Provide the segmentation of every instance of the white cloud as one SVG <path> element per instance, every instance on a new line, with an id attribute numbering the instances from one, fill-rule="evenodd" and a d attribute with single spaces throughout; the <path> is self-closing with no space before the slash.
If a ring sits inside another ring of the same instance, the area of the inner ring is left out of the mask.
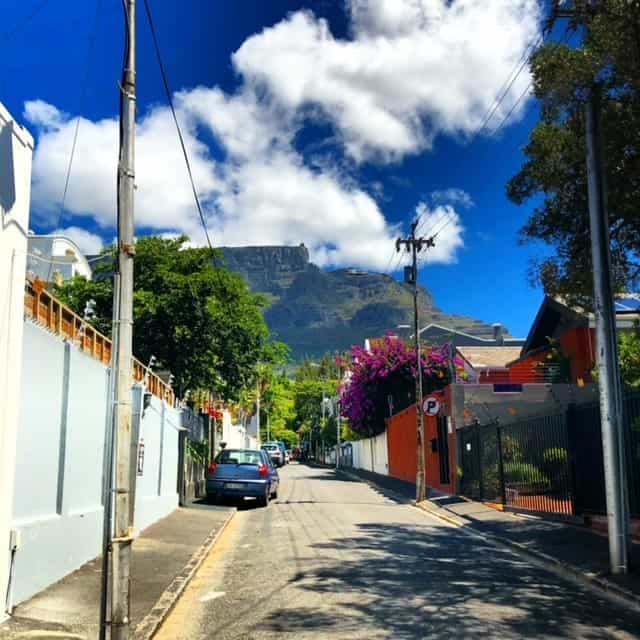
<path id="1" fill-rule="evenodd" d="M 183 159 L 181 155 L 176 132 L 168 108 L 156 108 L 138 121 L 136 145 L 136 225 L 158 229 L 191 227 L 197 224 L 197 214 Z M 81 117 L 79 132 L 65 204 L 67 210 L 77 216 L 90 215 L 101 226 L 107 228 L 114 224 L 116 209 L 116 182 L 118 127 L 117 118 L 108 118 L 94 122 Z M 52 106 L 36 100 L 38 118 L 32 122 L 39 132 L 33 162 L 32 200 L 35 208 L 53 220 L 59 212 L 77 118 L 69 117 Z M 195 136 L 187 124 L 183 130 L 196 183 L 205 195 L 218 187 L 214 164 L 210 161 L 208 147 Z M 34 102 L 26 102 L 25 115 L 28 119 L 33 112 Z"/>
<path id="2" fill-rule="evenodd" d="M 309 121 L 332 122 L 345 153 L 357 160 L 393 161 L 428 147 L 437 134 L 466 135 L 476 128 L 508 73 L 538 32 L 536 0 L 351 0 L 348 5 L 352 21 L 352 37 L 347 40 L 334 39 L 327 24 L 309 12 L 298 12 L 245 41 L 232 58 L 241 83 L 232 96 L 215 87 L 201 86 L 176 93 L 176 105 L 208 226 L 216 245 L 271 244 L 306 244 L 317 264 L 384 269 L 394 240 L 403 231 L 388 223 L 377 201 L 356 183 L 339 159 L 311 167 L 292 142 Z M 156 107 L 138 118 L 136 150 L 136 225 L 163 234 L 186 232 L 198 245 L 205 242 L 170 112 L 165 107 Z M 92 216 L 109 236 L 115 223 L 118 125 L 115 117 L 96 121 L 82 119 L 65 208 L 74 217 Z M 48 103 L 37 100 L 25 104 L 25 115 L 36 128 L 38 141 L 34 156 L 33 205 L 37 213 L 57 219 L 76 120 Z M 418 209 L 427 224 L 445 216 L 451 217 L 428 256 L 429 261 L 452 262 L 463 245 L 463 227 L 455 207 L 470 207 L 471 197 L 459 190 L 448 190 L 430 207 L 422 202 Z M 495 117 L 511 106 L 528 79 L 523 73 Z M 202 134 L 207 128 L 224 153 L 214 158 Z"/>
<path id="3" fill-rule="evenodd" d="M 420 221 L 418 231 L 420 236 L 429 237 L 434 237 L 435 246 L 427 249 L 422 259 L 426 263 L 457 263 L 457 252 L 464 247 L 464 228 L 459 214 L 451 204 L 441 205 L 432 208 L 422 201 L 415 209 Z"/>
<path id="4" fill-rule="evenodd" d="M 77 244 L 81 251 L 86 255 L 92 255 L 99 254 L 102 249 L 104 244 L 102 238 L 98 235 L 76 226 L 72 226 L 65 228 L 56 230 L 52 233 L 62 235 L 67 237 Z"/>
<path id="5" fill-rule="evenodd" d="M 459 188 L 449 188 L 444 190 L 438 190 L 431 192 L 430 196 L 432 201 L 437 204 L 456 204 L 464 208 L 472 208 L 475 204 L 470 194 Z"/>
<path id="6" fill-rule="evenodd" d="M 250 86 L 257 86 L 292 112 L 309 105 L 319 106 L 335 125 L 349 154 L 358 161 L 375 158 L 386 162 L 429 147 L 437 134 L 469 135 L 477 130 L 501 87 L 527 48 L 537 39 L 539 31 L 539 8 L 537 0 L 350 0 L 353 39 L 343 40 L 334 38 L 327 23 L 310 12 L 301 11 L 247 39 L 233 57 L 235 67 Z M 496 124 L 508 112 L 529 82 L 529 75 L 526 71 L 517 78 L 494 117 Z M 519 116 L 524 103 L 514 110 L 514 119 Z"/>

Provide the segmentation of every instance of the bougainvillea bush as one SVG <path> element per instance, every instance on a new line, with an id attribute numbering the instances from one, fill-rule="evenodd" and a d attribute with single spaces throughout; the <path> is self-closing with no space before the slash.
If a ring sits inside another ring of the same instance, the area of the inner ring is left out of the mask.
<path id="1" fill-rule="evenodd" d="M 349 373 L 348 381 L 343 384 L 341 390 L 341 414 L 348 419 L 352 430 L 364 436 L 376 435 L 385 429 L 385 420 L 390 414 L 389 401 L 395 413 L 415 403 L 417 367 L 414 346 L 406 343 L 396 336 L 389 333 L 384 339 L 374 341 L 370 351 L 358 346 L 352 348 L 351 361 L 347 365 Z M 423 379 L 423 393 L 428 393 L 445 387 L 450 382 L 451 374 L 450 349 L 449 345 L 424 347 L 421 355 Z M 457 368 L 462 365 L 462 361 L 454 363 Z"/>

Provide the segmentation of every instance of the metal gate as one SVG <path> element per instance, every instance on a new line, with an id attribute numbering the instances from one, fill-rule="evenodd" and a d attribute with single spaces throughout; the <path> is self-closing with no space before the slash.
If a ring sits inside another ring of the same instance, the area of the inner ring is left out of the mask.
<path id="1" fill-rule="evenodd" d="M 447 416 L 438 416 L 437 423 L 438 452 L 439 456 L 439 460 L 440 480 L 441 484 L 446 485 L 450 484 L 450 473 L 449 450 L 448 425 Z"/>

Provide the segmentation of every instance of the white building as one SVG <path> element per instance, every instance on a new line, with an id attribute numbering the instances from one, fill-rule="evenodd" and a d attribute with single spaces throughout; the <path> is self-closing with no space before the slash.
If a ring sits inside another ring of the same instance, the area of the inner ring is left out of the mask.
<path id="1" fill-rule="evenodd" d="M 67 281 L 77 275 L 91 279 L 92 271 L 89 262 L 75 242 L 66 236 L 58 234 L 48 235 L 42 235 L 30 234 L 28 240 L 27 272 L 47 282 Z"/>
<path id="2" fill-rule="evenodd" d="M 10 561 L 6 554 L 10 544 L 16 456 L 16 441 L 22 360 L 24 288 L 27 250 L 32 156 L 34 144 L 32 136 L 14 120 L 0 102 L 0 315 L 0 450 L 0 621 L 5 614 Z"/>

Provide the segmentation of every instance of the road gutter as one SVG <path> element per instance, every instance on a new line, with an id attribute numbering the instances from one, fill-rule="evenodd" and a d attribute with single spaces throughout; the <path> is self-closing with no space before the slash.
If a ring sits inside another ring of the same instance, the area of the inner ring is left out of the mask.
<path id="1" fill-rule="evenodd" d="M 133 636 L 133 640 L 151 640 L 167 617 L 193 577 L 224 532 L 236 513 L 235 508 L 228 516 L 221 526 L 207 536 L 200 547 L 194 552 L 182 571 L 176 576 L 160 596 L 151 610 L 136 627 Z"/>

